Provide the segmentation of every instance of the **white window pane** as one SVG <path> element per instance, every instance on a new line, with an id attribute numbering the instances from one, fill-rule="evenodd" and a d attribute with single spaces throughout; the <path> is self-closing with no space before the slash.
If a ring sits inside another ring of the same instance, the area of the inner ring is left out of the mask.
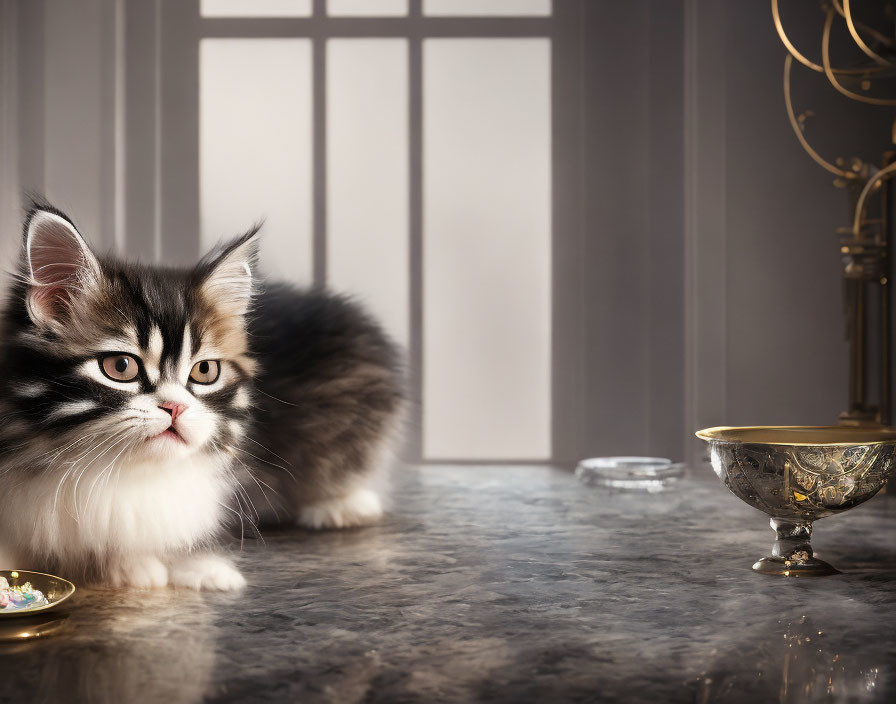
<path id="1" fill-rule="evenodd" d="M 342 39 L 328 41 L 327 48 L 327 162 L 328 281 L 334 288 L 357 294 L 384 323 L 396 340 L 406 345 L 408 340 L 408 295 L 409 277 L 408 254 L 408 122 L 407 41 L 403 39 Z"/>
<path id="2" fill-rule="evenodd" d="M 549 16 L 552 10 L 551 0 L 423 0 L 423 14 L 435 16 Z"/>
<path id="3" fill-rule="evenodd" d="M 200 44 L 200 202 L 202 244 L 206 248 L 249 227 L 264 217 L 261 245 L 261 265 L 266 272 L 302 283 L 310 282 L 312 269 L 312 216 L 311 193 L 312 118 L 311 111 L 311 45 L 308 39 L 205 39 Z"/>
<path id="4" fill-rule="evenodd" d="M 332 16 L 404 16 L 408 14 L 408 0 L 328 0 L 327 7 L 328 14 Z"/>
<path id="5" fill-rule="evenodd" d="M 312 0 L 200 0 L 200 15 L 206 17 L 263 17 L 280 16 L 285 17 L 310 16 L 312 12 Z"/>
<path id="6" fill-rule="evenodd" d="M 551 245 L 550 42 L 546 39 L 432 39 L 424 41 L 424 389 L 424 453 L 428 459 L 544 459 L 550 457 Z"/>

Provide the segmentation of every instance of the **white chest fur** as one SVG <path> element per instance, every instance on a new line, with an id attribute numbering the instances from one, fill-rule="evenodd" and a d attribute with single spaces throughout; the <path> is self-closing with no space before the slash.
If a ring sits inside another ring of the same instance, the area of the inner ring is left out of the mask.
<path id="1" fill-rule="evenodd" d="M 226 469 L 213 457 L 201 455 L 184 460 L 135 464 L 124 463 L 100 474 L 86 474 L 78 478 L 69 477 L 61 482 L 59 473 L 37 471 L 14 486 L 0 487 L 8 491 L 5 505 L 17 507 L 21 513 L 12 522 L 8 513 L 0 518 L 16 552 L 26 552 L 35 557 L 48 557 L 63 564 L 103 561 L 121 555 L 145 554 L 160 556 L 171 552 L 188 550 L 209 540 L 219 527 L 231 489 Z"/>

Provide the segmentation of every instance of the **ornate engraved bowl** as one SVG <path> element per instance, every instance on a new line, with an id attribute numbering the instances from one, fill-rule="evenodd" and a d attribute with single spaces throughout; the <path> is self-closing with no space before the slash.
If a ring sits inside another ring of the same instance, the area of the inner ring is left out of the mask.
<path id="1" fill-rule="evenodd" d="M 884 485 L 896 466 L 896 430 L 834 426 L 824 427 L 780 426 L 776 427 L 717 427 L 698 431 L 696 435 L 710 444 L 713 469 L 729 490 L 745 502 L 769 515 L 776 539 L 771 556 L 759 559 L 752 568 L 759 573 L 796 577 L 838 574 L 837 570 L 827 563 L 814 557 L 810 542 L 812 521 L 853 508 L 875 495 Z"/>

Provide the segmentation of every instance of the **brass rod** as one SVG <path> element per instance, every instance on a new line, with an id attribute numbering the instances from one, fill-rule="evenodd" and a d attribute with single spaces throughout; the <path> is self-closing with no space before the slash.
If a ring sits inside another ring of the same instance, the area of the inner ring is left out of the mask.
<path id="1" fill-rule="evenodd" d="M 880 415 L 880 423 L 890 425 L 890 407 L 891 379 L 889 357 L 890 344 L 889 281 L 887 277 L 886 282 L 882 282 L 880 286 L 881 334 L 880 348 L 881 360 L 880 399 L 879 403 Z"/>
<path id="2" fill-rule="evenodd" d="M 856 367 L 854 397 L 857 410 L 864 410 L 866 386 L 865 373 L 865 285 L 863 280 L 855 280 L 856 291 L 855 312 L 855 361 Z"/>
<path id="3" fill-rule="evenodd" d="M 890 261 L 889 244 L 890 234 L 889 230 L 891 222 L 890 213 L 892 197 L 892 180 L 883 185 L 881 195 L 881 221 L 879 233 L 880 241 L 883 246 L 883 275 L 880 281 L 880 317 L 881 329 L 880 352 L 880 422 L 885 425 L 891 424 L 891 407 L 892 377 L 890 357 L 891 339 L 890 296 Z M 885 155 L 884 164 L 889 166 L 896 162 L 896 154 L 892 151 Z"/>

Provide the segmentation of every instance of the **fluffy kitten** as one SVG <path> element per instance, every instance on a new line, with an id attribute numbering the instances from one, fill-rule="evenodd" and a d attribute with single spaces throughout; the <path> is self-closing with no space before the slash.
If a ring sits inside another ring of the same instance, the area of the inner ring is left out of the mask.
<path id="1" fill-rule="evenodd" d="M 399 353 L 375 322 L 350 301 L 318 290 L 302 292 L 285 285 L 256 285 L 256 232 L 250 232 L 185 270 L 135 265 L 93 254 L 68 217 L 49 206 L 38 205 L 27 216 L 20 274 L 8 297 L 0 328 L 0 540 L 5 552 L 3 568 L 29 568 L 141 588 L 170 584 L 196 588 L 235 589 L 246 583 L 230 561 L 212 552 L 216 536 L 228 518 L 290 522 L 314 528 L 352 526 L 376 520 L 383 509 L 371 482 L 383 468 L 403 401 Z"/>

